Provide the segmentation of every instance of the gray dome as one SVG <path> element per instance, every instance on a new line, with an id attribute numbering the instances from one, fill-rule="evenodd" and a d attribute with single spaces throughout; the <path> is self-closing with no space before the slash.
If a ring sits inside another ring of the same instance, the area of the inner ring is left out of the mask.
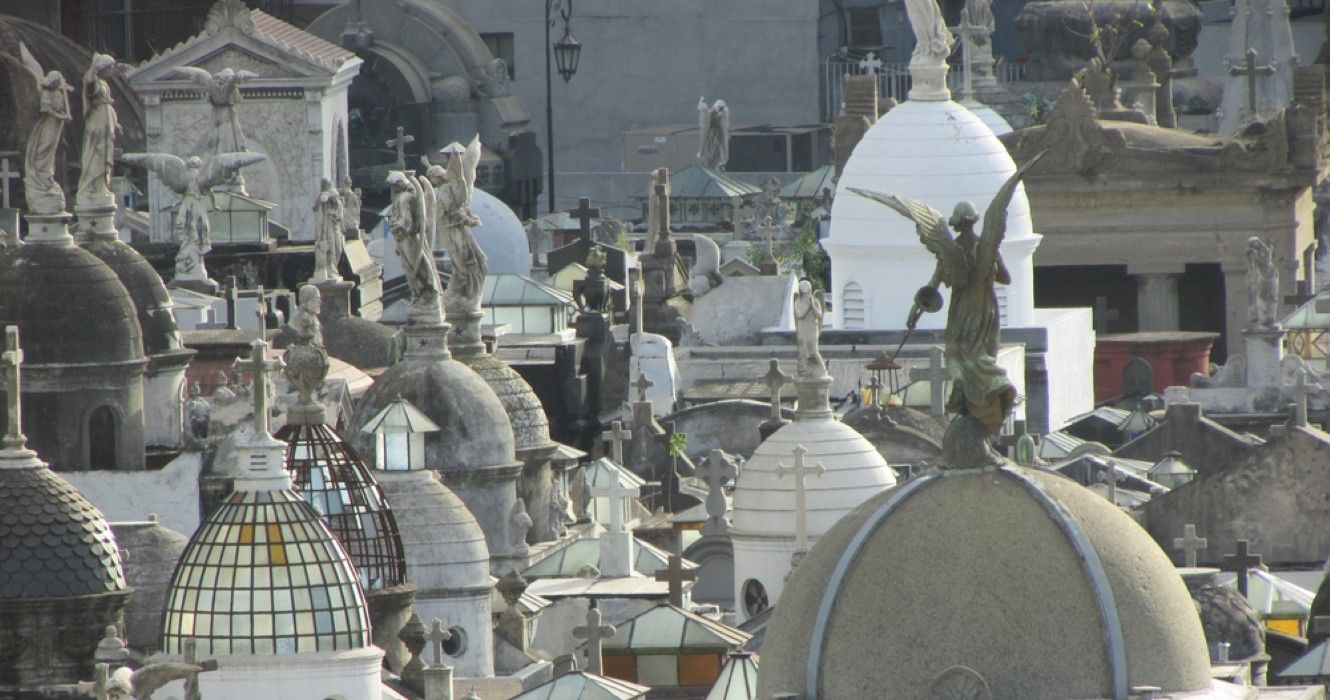
<path id="1" fill-rule="evenodd" d="M 373 384 L 362 399 L 356 413 L 354 425 L 363 426 L 391 402 L 400 397 L 408 401 L 439 426 L 440 430 L 426 434 L 425 464 L 428 468 L 446 472 L 512 465 L 516 462 L 513 432 L 507 413 L 494 392 L 477 373 L 456 360 L 418 360 L 409 358 L 388 368 Z M 374 455 L 370 435 L 358 430 L 354 445 L 361 455 Z"/>
<path id="2" fill-rule="evenodd" d="M 520 220 L 510 207 L 493 195 L 480 189 L 475 189 L 471 203 L 472 212 L 482 222 L 472 231 L 477 243 L 486 255 L 489 274 L 507 273 L 530 276 L 532 259 L 528 238 Z"/>
<path id="3" fill-rule="evenodd" d="M 160 649 L 161 622 L 172 573 L 188 542 L 186 536 L 153 520 L 142 522 L 124 522 L 111 524 L 111 528 L 125 556 L 125 579 L 135 592 L 124 608 L 125 637 L 132 647 L 139 650 L 152 651 Z"/>
<path id="4" fill-rule="evenodd" d="M 944 472 L 912 479 L 865 502 L 822 537 L 800 563 L 784 591 L 767 630 L 758 696 L 791 691 L 805 697 L 928 697 L 933 685 L 977 673 L 997 698 L 1052 699 L 1124 697 L 1130 687 L 1159 686 L 1165 693 L 1206 690 L 1211 683 L 1206 644 L 1196 609 L 1174 567 L 1148 534 L 1125 513 L 1069 479 L 1045 472 L 1004 465 L 1000 470 Z"/>
<path id="5" fill-rule="evenodd" d="M 180 350 L 183 346 L 173 310 L 173 302 L 161 277 L 147 260 L 137 251 L 130 246 L 117 239 L 98 239 L 86 245 L 85 249 L 102 261 L 115 273 L 125 287 L 137 311 L 137 315 L 142 333 L 144 352 L 151 355 L 167 351 Z"/>
<path id="6" fill-rule="evenodd" d="M 417 586 L 417 599 L 432 598 L 442 594 L 473 590 L 488 590 L 491 586 L 489 567 L 490 554 L 484 534 L 472 513 L 457 495 L 441 482 L 437 473 L 429 470 L 415 471 L 375 471 L 381 489 L 392 508 L 397 521 L 406 562 L 407 580 Z"/>
<path id="7" fill-rule="evenodd" d="M 458 355 L 457 359 L 477 373 L 491 388 L 507 413 L 512 425 L 516 450 L 553 446 L 550 439 L 548 420 L 541 402 L 525 379 L 507 363 L 488 353 L 481 353 L 473 355 Z"/>
<path id="8" fill-rule="evenodd" d="M 38 365 L 60 363 L 80 364 L 124 362 L 143 359 L 144 355 L 138 312 L 125 287 L 112 269 L 88 251 L 71 245 L 26 244 L 0 252 L 0 325 L 17 325 L 22 329 L 26 365 Z"/>

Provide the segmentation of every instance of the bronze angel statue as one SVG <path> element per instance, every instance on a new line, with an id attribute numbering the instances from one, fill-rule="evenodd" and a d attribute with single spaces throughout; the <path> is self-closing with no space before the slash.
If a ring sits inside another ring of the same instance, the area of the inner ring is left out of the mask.
<path id="1" fill-rule="evenodd" d="M 1007 208 L 1023 175 L 1043 156 L 1042 152 L 1025 164 L 1000 187 L 983 218 L 982 235 L 975 232 L 979 217 L 974 205 L 965 200 L 957 204 L 950 219 L 928 205 L 912 198 L 850 188 L 854 193 L 883 204 L 915 222 L 921 242 L 938 260 L 931 282 L 917 292 L 906 326 L 912 330 L 923 312 L 939 311 L 942 303 L 937 287 L 942 283 L 951 288 L 952 295 L 944 337 L 947 366 L 954 387 L 946 409 L 955 414 L 973 416 L 989 434 L 997 434 L 1013 408 L 1018 394 L 1003 368 L 997 364 L 999 321 L 995 284 L 1010 284 L 1011 277 L 998 250 L 1006 232 Z M 954 239 L 947 224 L 958 232 Z"/>
<path id="2" fill-rule="evenodd" d="M 207 279 L 202 257 L 211 250 L 209 214 L 213 207 L 211 193 L 212 188 L 229 180 L 241 168 L 264 160 L 266 156 L 257 153 L 237 152 L 212 155 L 205 160 L 195 156 L 185 160 L 171 154 L 161 153 L 132 153 L 121 156 L 123 162 L 144 167 L 156 173 L 163 184 L 181 199 L 175 209 L 172 231 L 179 246 L 175 261 L 177 277 L 181 279 Z"/>

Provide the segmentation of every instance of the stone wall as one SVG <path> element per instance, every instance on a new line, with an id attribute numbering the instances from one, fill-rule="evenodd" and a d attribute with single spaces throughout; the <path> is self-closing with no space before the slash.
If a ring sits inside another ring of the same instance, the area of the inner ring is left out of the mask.
<path id="1" fill-rule="evenodd" d="M 155 513 L 162 525 L 188 536 L 196 530 L 202 519 L 199 491 L 199 477 L 202 465 L 201 452 L 187 452 L 181 454 L 160 470 L 148 471 L 101 471 L 61 472 L 63 476 L 101 510 L 109 522 L 144 521 L 149 513 Z"/>

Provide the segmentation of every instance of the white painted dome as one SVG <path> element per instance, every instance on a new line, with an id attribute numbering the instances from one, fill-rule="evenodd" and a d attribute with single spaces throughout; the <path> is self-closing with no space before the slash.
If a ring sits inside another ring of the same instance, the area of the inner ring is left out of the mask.
<path id="1" fill-rule="evenodd" d="M 1001 136 L 1014 131 L 1009 123 L 997 112 L 983 103 L 971 97 L 961 99 L 960 104 L 967 108 L 997 136 Z"/>
<path id="2" fill-rule="evenodd" d="M 930 279 L 936 262 L 919 242 L 914 223 L 879 204 L 848 191 L 851 187 L 914 197 L 949 216 L 958 201 L 969 200 L 982 214 L 999 188 L 1017 170 L 1014 161 L 986 122 L 965 106 L 950 100 L 928 101 L 911 99 L 894 108 L 875 123 L 852 152 L 837 186 L 828 239 L 823 241 L 832 263 L 833 325 L 840 328 L 898 329 L 903 327 L 915 291 Z M 1023 326 L 1033 323 L 1033 252 L 1041 238 L 1034 233 L 1023 185 L 1011 200 L 1002 252 L 1014 284 L 998 291 L 1005 326 Z M 942 328 L 946 314 L 926 314 L 920 322 L 920 328 Z"/>
<path id="3" fill-rule="evenodd" d="M 472 195 L 471 209 L 474 215 L 481 220 L 481 225 L 472 230 L 477 242 L 487 256 L 490 274 L 508 273 L 529 276 L 531 271 L 531 255 L 525 230 L 520 220 L 509 207 L 495 196 L 477 188 Z"/>

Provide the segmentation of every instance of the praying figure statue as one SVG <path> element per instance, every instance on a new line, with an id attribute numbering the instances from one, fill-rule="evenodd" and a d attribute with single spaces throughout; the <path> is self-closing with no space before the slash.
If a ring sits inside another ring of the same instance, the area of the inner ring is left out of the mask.
<path id="1" fill-rule="evenodd" d="M 488 270 L 487 258 L 470 230 L 480 225 L 480 220 L 471 212 L 470 205 L 474 191 L 477 167 L 482 153 L 480 140 L 477 134 L 464 149 L 450 148 L 453 153 L 448 162 L 445 177 L 433 190 L 435 206 L 436 235 L 452 262 L 453 274 L 445 293 L 449 311 L 474 312 L 479 310 L 484 280 Z"/>
<path id="2" fill-rule="evenodd" d="M 957 204 L 949 221 L 927 204 L 905 196 L 884 194 L 851 188 L 854 193 L 883 204 L 915 222 L 920 241 L 938 260 L 931 282 L 918 292 L 906 326 L 912 330 L 922 312 L 939 310 L 941 301 L 937 288 L 940 283 L 951 287 L 951 300 L 944 337 L 944 351 L 953 389 L 946 410 L 978 421 L 989 436 L 999 431 L 1014 408 L 1018 393 L 1003 368 L 997 363 L 999 322 L 995 284 L 1010 284 L 1011 277 L 998 250 L 1005 235 L 1007 208 L 1024 174 L 1043 157 L 1042 152 L 1022 166 L 1000 187 L 983 218 L 982 236 L 976 235 L 975 226 L 980 220 L 973 204 L 963 201 Z M 954 239 L 947 224 L 958 231 Z"/>
<path id="3" fill-rule="evenodd" d="M 82 91 L 84 114 L 84 132 L 82 144 L 81 163 L 82 168 L 76 195 L 76 202 L 82 206 L 111 206 L 115 201 L 110 185 L 114 161 L 114 139 L 119 130 L 118 120 L 107 79 L 115 69 L 116 65 L 114 58 L 106 54 L 94 53 L 90 66 L 82 79 Z"/>
<path id="4" fill-rule="evenodd" d="M 247 150 L 245 137 L 236 108 L 241 101 L 240 83 L 258 77 L 255 73 L 245 70 L 223 69 L 214 75 L 203 68 L 188 66 L 174 69 L 175 76 L 188 78 L 201 90 L 212 108 L 213 131 L 205 140 L 205 151 L 217 154 Z"/>
<path id="5" fill-rule="evenodd" d="M 1248 239 L 1246 256 L 1248 261 L 1247 281 L 1249 324 L 1250 329 L 1271 329 L 1279 327 L 1279 272 L 1275 262 L 1273 246 L 1258 237 L 1253 236 Z"/>
<path id="6" fill-rule="evenodd" d="M 394 239 L 410 294 L 411 313 L 431 323 L 442 323 L 442 313 L 438 303 L 439 282 L 433 254 L 433 238 L 427 229 L 426 195 L 416 178 L 402 171 L 392 171 L 386 180 L 394 195 L 388 217 L 390 231 Z"/>
<path id="7" fill-rule="evenodd" d="M 797 291 L 794 297 L 793 308 L 795 319 L 796 341 L 798 354 L 797 371 L 800 377 L 816 377 L 825 373 L 825 363 L 820 353 L 819 340 L 825 313 L 825 296 L 821 290 L 814 291 L 809 281 L 805 279 L 799 282 Z"/>
<path id="8" fill-rule="evenodd" d="M 343 253 L 345 243 L 344 224 L 344 209 L 341 195 L 328 178 L 323 178 L 320 191 L 316 199 L 313 209 L 316 214 L 314 237 L 315 245 L 315 262 L 313 278 L 314 282 L 339 281 L 338 266 Z"/>
<path id="9" fill-rule="evenodd" d="M 342 228 L 344 239 L 358 239 L 360 235 L 360 223 L 362 208 L 361 190 L 353 187 L 352 182 L 349 176 L 343 176 L 339 192 L 341 196 L 343 205 Z"/>
<path id="10" fill-rule="evenodd" d="M 321 294 L 319 288 L 313 284 L 304 284 L 298 291 L 298 303 L 287 325 L 297 337 L 285 353 L 285 376 L 298 393 L 300 405 L 312 405 L 315 392 L 321 387 L 329 369 L 328 354 L 324 346 L 320 316 L 321 306 Z"/>
<path id="11" fill-rule="evenodd" d="M 205 160 L 193 155 L 187 161 L 169 153 L 126 153 L 120 158 L 123 162 L 144 167 L 156 173 L 164 186 L 181 198 L 175 209 L 172 231 L 179 246 L 175 261 L 177 279 L 207 280 L 204 256 L 211 250 L 209 213 L 212 209 L 211 188 L 228 181 L 241 168 L 265 160 L 265 155 L 247 152 L 213 154 Z"/>
<path id="12" fill-rule="evenodd" d="M 907 16 L 916 38 L 916 45 L 912 54 L 912 63 L 916 61 L 932 63 L 943 63 L 950 56 L 954 43 L 954 38 L 947 26 L 936 0 L 905 0 Z"/>
<path id="13" fill-rule="evenodd" d="M 24 190 L 28 213 L 41 215 L 62 213 L 65 208 L 64 192 L 54 176 L 56 157 L 65 124 L 71 119 L 68 94 L 72 89 L 59 71 L 45 72 L 24 44 L 20 43 L 20 57 L 25 68 L 31 75 L 39 91 L 39 116 L 26 144 L 24 154 Z"/>
<path id="14" fill-rule="evenodd" d="M 700 97 L 698 105 L 700 134 L 698 158 L 703 167 L 712 170 L 723 170 L 728 160 L 728 146 L 730 122 L 730 113 L 724 100 L 716 100 L 709 108 L 706 104 L 704 98 Z"/>

